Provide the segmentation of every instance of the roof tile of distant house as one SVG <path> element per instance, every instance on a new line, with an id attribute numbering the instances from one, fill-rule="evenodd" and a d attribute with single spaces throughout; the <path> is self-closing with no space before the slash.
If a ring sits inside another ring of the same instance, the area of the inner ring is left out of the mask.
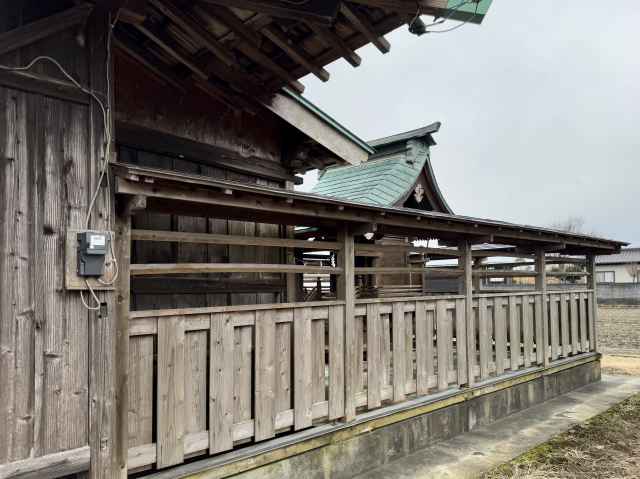
<path id="1" fill-rule="evenodd" d="M 640 263 L 640 248 L 626 248 L 622 249 L 620 253 L 616 254 L 601 256 L 596 256 L 596 264 L 617 264 L 636 263 Z"/>

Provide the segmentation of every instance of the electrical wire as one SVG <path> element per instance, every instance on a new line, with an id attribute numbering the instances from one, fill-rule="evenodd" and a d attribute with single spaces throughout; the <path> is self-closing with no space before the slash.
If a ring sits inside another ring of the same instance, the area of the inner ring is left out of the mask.
<path id="1" fill-rule="evenodd" d="M 92 214 L 104 180 L 106 175 L 107 191 L 105 200 L 107 224 L 110 248 L 114 271 L 110 280 L 97 279 L 100 284 L 108 286 L 113 285 L 119 276 L 119 267 L 114 249 L 113 227 L 111 209 L 110 186 L 110 178 L 107 174 L 111 152 L 112 133 L 111 124 L 111 91 L 110 87 L 111 75 L 111 43 L 113 31 L 119 19 L 120 10 L 113 21 L 109 23 L 109 31 L 107 36 L 106 85 L 106 105 L 95 92 L 85 87 L 68 72 L 55 58 L 45 55 L 41 55 L 34 58 L 27 64 L 22 66 L 12 66 L 0 64 L 0 70 L 11 71 L 28 71 L 40 62 L 50 62 L 62 73 L 65 78 L 81 91 L 90 96 L 98 105 L 102 114 L 103 124 L 105 135 L 105 140 L 103 148 L 103 156 L 95 189 L 91 195 L 85 219 L 85 229 L 89 229 Z M 85 283 L 96 306 L 89 305 L 85 300 L 83 291 L 80 291 L 81 301 L 86 309 L 94 311 L 99 309 L 101 303 L 94 290 L 85 278 Z"/>
<path id="2" fill-rule="evenodd" d="M 425 29 L 424 33 L 444 33 L 453 31 L 465 25 L 475 18 L 478 14 L 479 3 L 483 0 L 464 0 L 450 10 L 447 16 L 439 18 L 430 24 L 425 25 Z M 476 3 L 475 11 L 472 16 L 463 22 L 450 28 L 442 30 L 427 30 L 431 27 L 442 24 L 448 20 L 463 7 L 471 3 Z M 416 14 L 409 24 L 410 30 L 422 14 L 422 9 L 420 4 L 418 1 Z"/>
<path id="3" fill-rule="evenodd" d="M 427 30 L 427 33 L 445 33 L 453 31 L 465 25 L 474 19 L 478 14 L 478 10 L 480 1 L 476 2 L 474 3 L 476 3 L 476 7 L 474 12 L 473 15 L 463 22 L 447 29 L 441 30 Z M 466 3 L 470 3 L 472 2 L 468 2 Z"/>

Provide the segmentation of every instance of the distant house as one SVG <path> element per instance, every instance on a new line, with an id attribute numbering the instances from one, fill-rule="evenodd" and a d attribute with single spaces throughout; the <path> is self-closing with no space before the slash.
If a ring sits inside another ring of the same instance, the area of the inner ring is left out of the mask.
<path id="1" fill-rule="evenodd" d="M 597 282 L 602 283 L 640 283 L 640 248 L 624 248 L 620 253 L 607 256 L 597 256 L 596 261 L 596 270 Z"/>

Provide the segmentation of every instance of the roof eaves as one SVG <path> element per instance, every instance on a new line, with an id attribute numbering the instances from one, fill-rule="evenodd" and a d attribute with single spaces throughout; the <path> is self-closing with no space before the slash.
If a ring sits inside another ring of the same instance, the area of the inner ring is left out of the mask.
<path id="1" fill-rule="evenodd" d="M 350 140 L 371 155 L 375 153 L 375 150 L 365 141 L 360 138 L 310 101 L 287 87 L 283 87 L 282 91 L 297 102 L 302 106 Z"/>

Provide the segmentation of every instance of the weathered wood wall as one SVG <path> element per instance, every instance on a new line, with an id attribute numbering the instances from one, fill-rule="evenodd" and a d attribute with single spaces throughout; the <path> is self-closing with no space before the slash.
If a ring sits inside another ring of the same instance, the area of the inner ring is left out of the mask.
<path id="1" fill-rule="evenodd" d="M 65 101 L 38 93 L 8 87 L 0 80 L 0 430 L 0 464 L 81 447 L 88 443 L 88 403 L 89 385 L 88 356 L 89 315 L 77 294 L 67 294 L 64 289 L 64 241 L 66 229 L 82 227 L 89 196 L 89 104 Z M 77 78 L 87 84 L 87 55 L 75 39 L 75 31 L 69 30 L 0 57 L 0 64 L 21 65 L 41 54 L 53 55 Z M 0 33 L 32 20 L 46 6 L 17 2 L 1 1 Z M 41 64 L 33 71 L 60 80 L 61 74 L 50 65 Z"/>
<path id="2" fill-rule="evenodd" d="M 197 90 L 186 95 L 160 82 L 147 71 L 143 70 L 124 54 L 115 54 L 116 117 L 121 122 L 198 142 L 206 146 L 219 147 L 251 159 L 243 160 L 249 168 L 256 159 L 274 168 L 281 168 L 289 145 L 285 140 L 289 127 L 265 109 L 255 116 L 232 111 Z M 279 302 L 286 290 L 283 275 L 261 273 L 257 274 L 208 275 L 178 279 L 171 284 L 171 291 L 162 290 L 157 279 L 135 279 L 132 285 L 132 310 L 164 308 L 269 303 Z M 216 152 L 196 151 L 185 151 L 181 156 L 158 153 L 163 147 L 151 140 L 147 145 L 124 146 L 119 147 L 119 161 L 223 179 L 283 188 L 286 182 L 262 176 L 256 164 L 256 174 L 244 173 L 217 165 Z M 135 242 L 132 253 L 132 263 L 184 262 L 223 262 L 272 263 L 286 262 L 286 252 L 272 248 Z M 166 214 L 140 214 L 133 218 L 133 228 L 143 229 L 274 237 L 284 237 L 286 230 L 276 225 L 208 218 L 195 218 Z M 172 101 L 157 101 L 169 97 Z"/>

